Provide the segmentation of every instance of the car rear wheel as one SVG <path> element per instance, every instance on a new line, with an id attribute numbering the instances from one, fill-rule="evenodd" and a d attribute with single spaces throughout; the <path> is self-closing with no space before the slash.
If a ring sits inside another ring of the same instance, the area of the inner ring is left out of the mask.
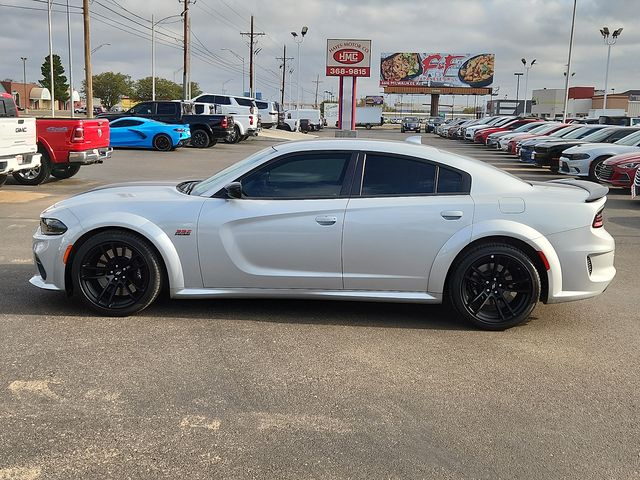
<path id="1" fill-rule="evenodd" d="M 481 245 L 467 253 L 454 265 L 449 286 L 449 299 L 456 312 L 478 327 L 487 330 L 503 330 L 519 324 L 528 318 L 535 306 L 540 295 L 540 278 L 537 270 L 529 257 L 522 250 L 507 244 L 496 243 Z"/>
<path id="2" fill-rule="evenodd" d="M 41 184 L 48 179 L 51 173 L 51 162 L 48 153 L 40 148 L 38 153 L 41 153 L 41 162 L 40 166 L 31 169 L 18 171 L 13 173 L 14 178 L 19 184 L 34 186 Z"/>
<path id="3" fill-rule="evenodd" d="M 74 292 L 78 292 L 84 304 L 100 314 L 112 316 L 126 316 L 141 311 L 152 303 L 157 297 L 161 289 L 162 267 L 157 254 L 147 241 L 132 233 L 119 231 L 104 231 L 93 236 L 80 246 L 74 258 L 72 266 L 72 277 Z"/>
<path id="4" fill-rule="evenodd" d="M 157 134 L 153 139 L 153 148 L 158 151 L 164 151 L 162 152 L 171 151 L 173 148 L 172 139 L 166 134 Z"/>
<path id="5" fill-rule="evenodd" d="M 59 179 L 66 179 L 70 178 L 78 173 L 80 169 L 80 165 L 74 164 L 70 164 L 60 167 L 56 167 L 51 170 L 51 175 Z"/>
<path id="6" fill-rule="evenodd" d="M 191 136 L 191 145 L 196 148 L 208 148 L 210 145 L 210 138 L 208 133 L 204 129 L 200 128 L 192 131 Z"/>

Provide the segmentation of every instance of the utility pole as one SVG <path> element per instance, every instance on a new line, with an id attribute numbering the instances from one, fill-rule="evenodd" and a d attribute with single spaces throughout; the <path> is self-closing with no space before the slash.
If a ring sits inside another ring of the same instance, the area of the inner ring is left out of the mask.
<path id="1" fill-rule="evenodd" d="M 314 81 L 312 82 L 316 84 L 315 99 L 314 108 L 318 108 L 318 88 L 320 83 L 323 83 L 323 81 L 320 81 L 319 78 L 319 74 L 317 74 L 317 79 Z"/>
<path id="2" fill-rule="evenodd" d="M 188 96 L 189 68 L 190 70 L 189 59 L 189 5 L 192 0 L 181 0 L 185 3 L 185 8 L 183 12 L 183 100 L 187 100 Z"/>
<path id="3" fill-rule="evenodd" d="M 72 56 L 71 37 L 70 14 L 69 4 L 69 0 L 67 0 L 66 4 L 67 10 L 67 17 L 68 39 L 69 70 L 70 97 L 70 112 L 71 118 L 74 118 L 75 112 L 73 97 L 74 90 L 73 85 L 73 67 Z"/>
<path id="4" fill-rule="evenodd" d="M 284 45 L 283 52 L 283 57 L 276 57 L 276 60 L 282 60 L 282 66 L 281 64 L 282 72 L 282 80 L 281 97 L 281 101 L 280 103 L 283 109 L 284 108 L 285 90 L 286 67 L 287 60 L 292 60 L 294 57 L 286 57 L 286 45 Z"/>
<path id="5" fill-rule="evenodd" d="M 48 0 L 48 28 L 49 50 L 50 72 L 50 83 L 51 105 L 51 113 L 52 117 L 55 117 L 55 97 L 54 78 L 53 59 L 52 36 L 52 32 L 51 13 L 52 5 L 51 0 Z"/>
<path id="6" fill-rule="evenodd" d="M 93 96 L 92 75 L 91 54 L 90 31 L 90 23 L 89 0 L 83 0 L 84 39 L 84 49 L 85 71 L 85 83 L 86 105 L 86 114 L 87 118 L 93 118 Z"/>
<path id="7" fill-rule="evenodd" d="M 266 35 L 264 32 L 254 32 L 254 17 L 255 16 L 251 15 L 250 26 L 250 32 L 240 32 L 241 35 L 245 36 L 249 36 L 250 67 L 249 77 L 250 87 L 250 96 L 254 98 L 254 43 L 255 41 L 253 37 Z"/>
<path id="8" fill-rule="evenodd" d="M 24 93 L 23 108 L 25 109 L 25 113 L 28 113 L 29 100 L 27 91 L 26 78 L 26 65 L 27 57 L 21 57 L 21 59 L 23 63 L 23 81 Z"/>

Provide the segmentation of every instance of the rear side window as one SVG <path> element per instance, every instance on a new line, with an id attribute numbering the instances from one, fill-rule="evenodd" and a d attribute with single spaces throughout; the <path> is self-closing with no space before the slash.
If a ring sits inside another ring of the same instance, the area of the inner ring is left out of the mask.
<path id="1" fill-rule="evenodd" d="M 438 168 L 437 193 L 443 194 L 452 193 L 469 193 L 465 185 L 464 176 L 460 172 L 440 166 Z"/>
<path id="2" fill-rule="evenodd" d="M 216 97 L 213 95 L 202 95 L 196 98 L 197 102 L 208 103 L 217 103 L 216 101 Z"/>
<path id="3" fill-rule="evenodd" d="M 157 114 L 160 115 L 172 115 L 177 113 L 179 104 L 175 102 L 168 102 L 166 103 L 159 103 L 157 106 Z"/>
<path id="4" fill-rule="evenodd" d="M 256 106 L 260 109 L 267 109 L 268 107 L 268 102 L 256 101 Z"/>
<path id="5" fill-rule="evenodd" d="M 218 95 L 214 97 L 214 101 L 213 103 L 224 105 L 230 105 L 231 103 L 231 101 L 229 97 L 221 96 Z"/>
<path id="6" fill-rule="evenodd" d="M 436 169 L 435 165 L 415 159 L 374 154 L 366 156 L 361 196 L 376 196 L 397 195 L 401 196 L 429 194 L 435 193 L 435 179 Z"/>
<path id="7" fill-rule="evenodd" d="M 16 109 L 14 104 L 13 99 L 5 98 L 0 98 L 0 117 L 16 117 L 17 115 Z"/>
<path id="8" fill-rule="evenodd" d="M 243 98 L 235 97 L 234 98 L 238 104 L 242 106 L 251 107 L 255 106 L 255 104 L 253 100 Z"/>

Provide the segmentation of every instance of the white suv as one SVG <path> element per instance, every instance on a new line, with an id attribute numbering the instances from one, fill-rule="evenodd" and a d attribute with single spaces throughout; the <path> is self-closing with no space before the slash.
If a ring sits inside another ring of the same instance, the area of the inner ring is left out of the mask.
<path id="1" fill-rule="evenodd" d="M 190 100 L 192 102 L 215 104 L 217 107 L 217 113 L 239 117 L 243 115 L 248 115 L 248 125 L 245 125 L 244 132 L 240 132 L 244 135 L 256 135 L 259 127 L 258 109 L 254 99 L 247 97 L 236 96 L 221 94 L 204 93 Z"/>
<path id="2" fill-rule="evenodd" d="M 259 112 L 259 116 L 262 128 L 268 129 L 279 124 L 279 116 L 284 115 L 278 102 L 267 101 L 257 100 L 256 98 L 255 102 Z"/>

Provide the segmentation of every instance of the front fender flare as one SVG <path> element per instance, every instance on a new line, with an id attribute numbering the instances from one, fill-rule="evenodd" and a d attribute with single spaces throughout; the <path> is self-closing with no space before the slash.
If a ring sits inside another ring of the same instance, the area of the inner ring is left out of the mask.
<path id="1" fill-rule="evenodd" d="M 547 277 L 550 297 L 562 291 L 562 272 L 560 263 L 557 253 L 549 241 L 539 232 L 531 227 L 512 220 L 502 220 L 498 219 L 472 224 L 462 229 L 452 236 L 439 251 L 431 267 L 427 292 L 443 294 L 447 275 L 454 261 L 458 255 L 467 245 L 483 238 L 496 237 L 510 237 L 524 242 L 537 251 L 542 251 L 547 259 L 550 267 L 547 273 Z"/>
<path id="2" fill-rule="evenodd" d="M 82 229 L 78 237 L 83 236 L 95 230 L 107 228 L 120 228 L 130 230 L 142 236 L 154 245 L 160 254 L 164 262 L 170 289 L 179 289 L 184 288 L 184 278 L 182 265 L 178 254 L 173 243 L 169 237 L 160 227 L 141 216 L 135 214 L 123 212 L 110 212 L 110 213 L 102 215 L 95 221 L 87 222 L 81 222 Z M 77 242 L 77 237 L 73 242 Z"/>

